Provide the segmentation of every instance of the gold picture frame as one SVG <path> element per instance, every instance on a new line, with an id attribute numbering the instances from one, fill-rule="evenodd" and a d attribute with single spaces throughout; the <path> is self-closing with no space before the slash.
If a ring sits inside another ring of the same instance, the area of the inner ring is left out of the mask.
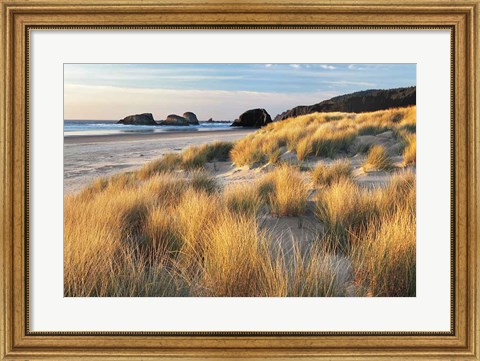
<path id="1" fill-rule="evenodd" d="M 147 0 L 140 2 L 132 0 L 0 0 L 2 18 L 1 25 L 2 46 L 0 59 L 3 81 L 0 100 L 1 214 L 3 227 L 0 242 L 2 262 L 1 293 L 1 359 L 99 359 L 214 358 L 286 358 L 371 360 L 376 359 L 480 359 L 480 347 L 478 227 L 479 186 L 476 178 L 479 164 L 479 32 L 479 0 L 450 2 L 435 0 L 396 2 L 389 0 L 362 0 L 353 2 L 346 0 L 303 0 L 299 1 L 267 0 L 260 2 L 246 1 L 206 0 L 200 3 L 189 0 L 164 1 Z M 354 333 L 302 332 L 291 333 L 277 332 L 178 332 L 174 333 L 158 332 L 33 332 L 29 330 L 28 284 L 29 274 L 29 120 L 29 32 L 33 29 L 146 29 L 165 27 L 172 28 L 235 29 L 249 28 L 264 29 L 291 28 L 386 29 L 447 29 L 451 31 L 452 67 L 452 165 L 452 293 L 451 332 L 358 332 Z"/>

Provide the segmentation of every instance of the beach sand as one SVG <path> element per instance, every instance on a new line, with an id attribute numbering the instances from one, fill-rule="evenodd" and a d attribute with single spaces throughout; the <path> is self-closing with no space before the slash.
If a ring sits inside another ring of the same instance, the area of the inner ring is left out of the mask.
<path id="1" fill-rule="evenodd" d="M 110 176 L 116 173 L 137 169 L 147 162 L 160 157 L 166 153 L 173 152 L 178 152 L 192 145 L 197 145 L 217 141 L 235 141 L 255 131 L 255 129 L 241 129 L 236 128 L 227 130 L 205 131 L 187 131 L 141 134 L 128 134 L 89 136 L 73 136 L 64 138 L 64 194 L 77 192 L 99 177 Z"/>

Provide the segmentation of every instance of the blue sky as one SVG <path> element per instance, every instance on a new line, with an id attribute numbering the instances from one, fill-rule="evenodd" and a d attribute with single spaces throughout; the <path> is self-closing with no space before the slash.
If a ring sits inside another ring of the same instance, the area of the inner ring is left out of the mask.
<path id="1" fill-rule="evenodd" d="M 199 118 L 204 120 L 209 118 L 231 120 L 235 118 L 247 109 L 259 107 L 265 108 L 272 116 L 297 105 L 307 105 L 316 103 L 334 96 L 367 89 L 383 89 L 416 85 L 416 64 L 411 64 L 64 64 L 65 119 L 83 119 L 112 120 L 122 118 L 130 114 L 148 112 L 153 113 L 156 120 L 163 119 L 170 113 L 182 114 L 186 111 L 193 111 Z"/>

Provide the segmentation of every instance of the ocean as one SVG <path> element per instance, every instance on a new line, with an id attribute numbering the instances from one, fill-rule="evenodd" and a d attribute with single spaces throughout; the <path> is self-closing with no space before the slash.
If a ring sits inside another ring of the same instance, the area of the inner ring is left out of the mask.
<path id="1" fill-rule="evenodd" d="M 100 135 L 125 134 L 126 133 L 133 134 L 147 134 L 167 132 L 196 131 L 211 131 L 232 129 L 230 126 L 232 122 L 202 122 L 201 120 L 199 125 L 182 126 L 163 126 L 131 125 L 115 124 L 117 121 L 102 121 L 90 120 L 86 121 L 82 120 L 64 120 L 64 137 L 75 136 Z"/>

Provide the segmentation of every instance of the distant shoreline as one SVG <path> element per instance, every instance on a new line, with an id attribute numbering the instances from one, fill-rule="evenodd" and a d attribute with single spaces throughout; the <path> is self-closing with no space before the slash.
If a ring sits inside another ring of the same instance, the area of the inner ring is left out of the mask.
<path id="1" fill-rule="evenodd" d="M 143 141 L 167 139 L 173 139 L 178 138 L 178 139 L 194 137 L 205 138 L 207 142 L 209 138 L 213 136 L 213 135 L 218 136 L 237 133 L 251 133 L 253 129 L 243 128 L 229 128 L 231 129 L 211 130 L 200 130 L 195 129 L 175 130 L 163 132 L 151 133 L 143 133 L 139 132 L 131 133 L 119 133 L 96 135 L 87 134 L 83 135 L 64 136 L 64 145 L 91 143 L 100 143 L 124 141 Z"/>
<path id="2" fill-rule="evenodd" d="M 118 119 L 64 119 L 64 121 L 69 122 L 107 122 L 116 123 L 120 120 Z M 234 121 L 232 120 L 212 120 L 211 123 L 231 123 Z M 210 123 L 210 122 L 209 120 L 199 120 L 200 123 Z"/>

